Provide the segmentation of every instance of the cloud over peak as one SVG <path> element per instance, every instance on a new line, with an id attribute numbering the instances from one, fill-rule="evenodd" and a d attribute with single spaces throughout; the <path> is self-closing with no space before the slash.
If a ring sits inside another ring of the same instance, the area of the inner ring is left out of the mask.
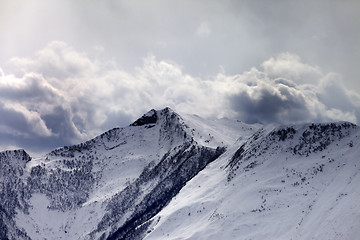
<path id="1" fill-rule="evenodd" d="M 267 73 L 269 77 L 274 77 L 272 78 L 281 77 L 290 79 L 299 83 L 316 83 L 320 79 L 322 74 L 320 69 L 316 66 L 311 66 L 307 64 L 301 62 L 301 58 L 297 55 L 286 52 L 287 53 L 282 53 L 275 57 L 272 57 L 261 64 L 263 71 Z"/>
<path id="2" fill-rule="evenodd" d="M 88 139 L 106 130 L 116 126 L 125 126 L 149 109 L 169 106 L 177 111 L 197 114 L 206 117 L 223 117 L 236 118 L 248 122 L 273 123 L 296 123 L 314 121 L 346 120 L 359 123 L 360 96 L 344 87 L 340 75 L 333 73 L 324 73 L 317 67 L 302 62 L 299 56 L 289 53 L 281 53 L 263 62 L 260 68 L 252 67 L 249 71 L 233 75 L 222 73 L 206 78 L 196 77 L 184 72 L 181 66 L 169 60 L 159 60 L 153 55 L 144 58 L 142 65 L 129 72 L 122 70 L 113 62 L 100 62 L 62 42 L 50 42 L 46 47 L 35 54 L 33 58 L 15 58 L 11 60 L 12 65 L 11 72 L 0 72 L 0 117 L 0 146 L 13 145 L 25 148 L 31 148 L 35 151 L 46 150 L 59 146 L 71 144 Z"/>

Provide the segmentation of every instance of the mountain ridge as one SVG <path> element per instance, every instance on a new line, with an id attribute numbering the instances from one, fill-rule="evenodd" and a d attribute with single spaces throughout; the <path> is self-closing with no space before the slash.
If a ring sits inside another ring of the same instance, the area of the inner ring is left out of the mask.
<path id="1" fill-rule="evenodd" d="M 358 184 L 360 180 L 360 153 L 355 148 L 359 146 L 360 130 L 358 126 L 345 122 L 281 126 L 274 129 L 261 129 L 245 141 L 241 141 L 192 179 L 179 193 L 173 201 L 153 218 L 159 220 L 149 228 L 145 239 L 168 239 L 168 235 L 176 239 L 319 239 L 356 239 L 360 232 L 360 219 L 358 199 L 360 195 Z"/>
<path id="2" fill-rule="evenodd" d="M 187 190 L 192 183 L 211 170 L 211 175 L 220 177 L 207 178 L 208 184 L 226 195 L 231 194 L 224 190 L 257 169 L 262 169 L 267 163 L 265 156 L 272 160 L 275 156 L 286 159 L 310 159 L 328 150 L 333 154 L 334 143 L 341 144 L 351 149 L 359 143 L 358 137 L 359 127 L 347 122 L 293 125 L 273 127 L 247 124 L 226 119 L 216 120 L 206 120 L 194 115 L 179 115 L 169 108 L 156 111 L 152 109 L 127 127 L 112 129 L 86 142 L 56 149 L 40 158 L 33 159 L 23 150 L 18 150 L 15 158 L 23 162 L 19 170 L 13 169 L 3 174 L 0 180 L 2 195 L 8 204 L 2 204 L 0 222 L 3 226 L 0 235 L 4 238 L 35 239 L 40 238 L 75 239 L 135 239 L 150 238 L 160 239 L 157 227 L 164 226 L 162 212 L 181 198 L 181 193 Z M 12 151 L 0 153 L 0 167 L 9 166 L 7 162 L 11 161 Z M 313 172 L 324 170 L 325 166 L 315 164 L 327 159 L 326 153 L 324 158 L 315 159 Z M 167 234 L 183 239 L 187 239 L 169 229 Z M 223 216 L 216 211 L 209 213 L 208 218 Z M 305 182 L 302 177 L 290 184 L 298 183 L 301 188 Z M 346 156 L 357 156 L 354 152 L 349 150 Z M 206 199 L 213 199 L 215 195 L 206 195 Z M 293 163 L 289 160 L 284 160 L 284 164 Z M 251 210 L 263 211 L 262 207 Z M 218 186 L 214 181 L 221 179 Z M 16 181 L 7 181 L 15 177 Z M 220 202 L 212 204 L 222 206 Z M 207 189 L 208 194 L 214 190 Z M 10 192 L 5 189 L 15 189 Z M 180 204 L 187 204 L 185 200 Z"/>

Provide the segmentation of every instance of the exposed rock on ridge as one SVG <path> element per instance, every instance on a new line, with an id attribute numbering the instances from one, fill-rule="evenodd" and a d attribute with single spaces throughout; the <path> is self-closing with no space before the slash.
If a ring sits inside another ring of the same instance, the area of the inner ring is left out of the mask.
<path id="1" fill-rule="evenodd" d="M 245 124 L 237 121 L 223 120 L 205 120 L 195 116 L 180 116 L 169 108 L 157 111 L 151 110 L 126 128 L 114 128 L 86 142 L 57 149 L 41 158 L 33 159 L 23 150 L 0 152 L 0 239 L 40 239 L 45 238 L 70 239 L 150 239 L 173 238 L 218 239 L 216 228 L 226 226 L 224 237 L 234 238 L 233 231 L 242 236 L 253 236 L 258 239 L 256 233 L 233 229 L 240 219 L 247 219 L 241 226 L 259 233 L 259 229 L 247 223 L 256 218 L 259 222 L 274 213 L 272 221 L 293 206 L 302 210 L 288 222 L 301 216 L 296 228 L 284 238 L 294 237 L 304 227 L 303 221 L 313 213 L 304 207 L 314 207 L 317 197 L 324 193 L 338 174 L 349 179 L 349 186 L 353 186 L 353 179 L 357 179 L 357 162 L 351 158 L 356 155 L 355 149 L 359 143 L 359 126 L 345 122 L 274 127 Z M 345 199 L 350 206 L 355 207 L 351 200 L 353 195 L 345 191 L 327 195 L 337 199 L 336 204 L 330 202 L 332 207 L 340 206 L 340 200 Z M 189 234 L 180 232 L 170 226 L 179 226 L 189 230 Z M 291 196 L 290 200 L 282 197 L 282 191 Z M 291 200 L 298 196 L 298 203 Z M 344 167 L 352 170 L 342 171 Z M 226 208 L 231 205 L 231 212 Z M 330 169 L 336 165 L 335 171 Z"/>
<path id="2" fill-rule="evenodd" d="M 89 141 L 75 145 L 56 149 L 43 157 L 29 162 L 30 158 L 27 154 L 15 151 L 14 159 L 23 161 L 15 172 L 8 174 L 19 176 L 11 186 L 15 185 L 14 191 L 4 195 L 5 203 L 2 207 L 7 209 L 6 215 L 1 218 L 7 227 L 0 233 L 4 236 L 15 237 L 20 239 L 50 237 L 47 229 L 57 232 L 56 238 L 61 239 L 77 238 L 84 239 L 108 238 L 112 239 L 131 238 L 136 235 L 140 234 L 138 227 L 146 222 L 164 207 L 178 192 L 186 183 L 209 163 L 214 160 L 225 150 L 224 145 L 217 148 L 204 146 L 195 141 L 193 136 L 194 128 L 190 128 L 179 115 L 168 108 L 159 111 L 151 110 L 128 127 L 112 129 Z M 68 219 L 66 224 L 56 219 L 42 224 L 37 211 L 53 215 L 57 211 Z M 93 220 L 84 225 L 79 214 L 86 211 Z M 11 153 L 3 152 L 4 158 L 9 163 Z M 83 226 L 84 232 L 77 233 L 76 225 Z M 60 224 L 66 226 L 58 229 L 52 228 Z M 46 202 L 42 204 L 36 203 L 41 199 Z M 8 188 L 4 187 L 0 190 L 6 192 Z"/>

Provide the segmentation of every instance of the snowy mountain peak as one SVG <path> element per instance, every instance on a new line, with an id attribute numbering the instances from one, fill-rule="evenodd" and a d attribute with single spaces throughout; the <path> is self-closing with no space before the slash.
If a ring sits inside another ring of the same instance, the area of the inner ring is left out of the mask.
<path id="1" fill-rule="evenodd" d="M 360 195 L 352 188 L 359 177 L 358 149 L 360 136 L 359 127 L 347 122 L 282 126 L 263 126 L 259 124 L 246 124 L 237 120 L 221 119 L 204 119 L 196 115 L 178 114 L 169 108 L 159 110 L 150 110 L 128 127 L 112 129 L 86 142 L 56 149 L 43 157 L 31 160 L 30 156 L 23 150 L 0 152 L 0 239 L 162 239 L 218 239 L 223 232 L 226 239 L 247 238 L 262 239 L 266 235 L 273 239 L 310 239 L 298 237 L 300 226 L 306 231 L 311 223 L 304 220 L 311 212 L 308 206 L 315 208 L 317 200 L 331 209 L 342 206 L 341 199 L 353 209 L 359 209 L 353 200 Z M 282 225 L 272 230 L 267 224 L 288 216 L 290 232 Z M 317 198 L 322 195 L 325 200 L 328 195 L 321 191 L 333 191 L 330 205 Z M 327 219 L 335 226 L 334 216 L 346 222 L 344 218 L 336 212 Z M 338 184 L 336 188 L 326 189 L 334 182 Z M 350 186 L 341 191 L 340 183 Z M 353 214 L 350 223 L 360 218 Z M 325 209 L 318 208 L 322 215 L 326 216 Z M 265 229 L 270 232 L 258 235 Z M 316 216 L 311 219 L 318 224 Z"/>
<path id="2" fill-rule="evenodd" d="M 49 238 L 55 236 L 56 239 L 95 239 L 105 236 L 112 238 L 135 234 L 138 222 L 146 221 L 168 203 L 186 183 L 209 163 L 215 160 L 224 150 L 222 142 L 230 143 L 235 141 L 238 135 L 242 135 L 243 129 L 235 121 L 224 126 L 224 122 L 210 121 L 193 116 L 188 116 L 184 119 L 168 107 L 157 111 L 152 109 L 128 127 L 112 129 L 86 142 L 75 145 L 58 148 L 41 158 L 35 159 L 24 166 L 14 182 L 4 182 L 21 193 L 20 200 L 14 200 L 10 196 L 18 196 L 8 191 L 3 196 L 9 204 L 5 206 L 6 212 L 11 212 L 10 219 L 5 220 L 3 234 L 10 236 L 17 236 L 15 232 L 22 232 L 27 236 L 36 239 L 45 237 Z M 51 221 L 43 221 L 43 214 L 50 217 Z M 146 206 L 156 204 L 158 205 L 150 209 Z M 14 187 L 18 182 L 22 183 L 18 187 Z M 55 218 L 55 213 L 62 216 Z"/>
<path id="3" fill-rule="evenodd" d="M 140 126 L 152 124 L 156 124 L 159 118 L 164 119 L 175 118 L 176 116 L 179 120 L 180 116 L 176 113 L 171 109 L 172 108 L 167 107 L 165 109 L 159 110 L 152 109 L 146 113 L 141 117 L 134 122 L 135 123 L 130 124 L 130 126 Z"/>

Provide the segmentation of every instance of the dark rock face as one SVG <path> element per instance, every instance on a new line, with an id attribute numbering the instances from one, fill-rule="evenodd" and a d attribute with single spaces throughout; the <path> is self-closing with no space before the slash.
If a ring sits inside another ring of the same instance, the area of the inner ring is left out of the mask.
<path id="1" fill-rule="evenodd" d="M 151 111 L 144 115 L 129 126 L 140 126 L 148 124 L 154 124 L 156 123 L 158 118 L 157 117 L 157 113 L 153 108 Z"/>

